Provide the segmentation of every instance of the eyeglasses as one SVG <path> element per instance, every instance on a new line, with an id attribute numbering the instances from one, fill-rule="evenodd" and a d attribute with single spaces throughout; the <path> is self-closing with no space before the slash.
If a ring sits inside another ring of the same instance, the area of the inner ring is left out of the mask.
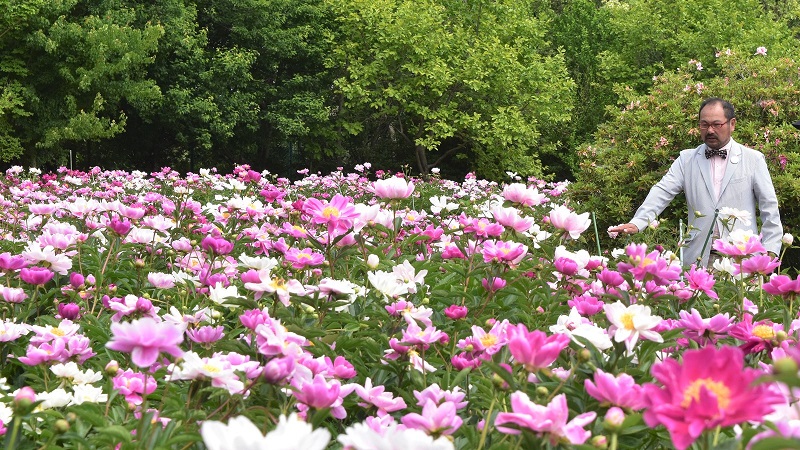
<path id="1" fill-rule="evenodd" d="M 729 119 L 725 122 L 717 123 L 699 122 L 698 125 L 701 130 L 707 130 L 710 128 L 714 128 L 712 129 L 718 130 L 723 126 L 731 121 L 733 119 Z"/>

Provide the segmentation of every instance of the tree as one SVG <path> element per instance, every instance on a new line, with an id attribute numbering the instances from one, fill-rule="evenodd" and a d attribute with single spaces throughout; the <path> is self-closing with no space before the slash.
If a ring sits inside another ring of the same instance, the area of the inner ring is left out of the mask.
<path id="1" fill-rule="evenodd" d="M 120 109 L 123 103 L 138 105 L 155 101 L 160 95 L 158 88 L 152 81 L 146 79 L 144 69 L 150 62 L 162 29 L 152 25 L 137 29 L 128 26 L 134 12 L 124 9 L 94 10 L 79 1 L 42 2 L 27 0 L 11 5 L 10 25 L 0 39 L 0 47 L 4 56 L 1 74 L 10 93 L 8 104 L 4 104 L 0 128 L 3 138 L 2 156 L 4 160 L 22 156 L 30 166 L 66 160 L 67 149 L 79 148 L 123 132 L 126 116 Z"/>
<path id="2" fill-rule="evenodd" d="M 574 84 L 567 75 L 562 54 L 544 55 L 547 21 L 536 17 L 540 6 L 531 1 L 381 0 L 330 1 L 338 19 L 338 43 L 328 62 L 330 68 L 342 70 L 334 85 L 342 100 L 336 114 L 345 130 L 354 135 L 371 134 L 384 130 L 411 153 L 419 171 L 424 174 L 453 154 L 473 157 L 473 167 L 487 177 L 500 177 L 507 169 L 526 175 L 540 175 L 543 171 L 538 155 L 554 148 L 556 143 L 542 138 L 542 126 L 563 123 L 569 119 Z M 438 152 L 434 160 L 429 152 Z"/>

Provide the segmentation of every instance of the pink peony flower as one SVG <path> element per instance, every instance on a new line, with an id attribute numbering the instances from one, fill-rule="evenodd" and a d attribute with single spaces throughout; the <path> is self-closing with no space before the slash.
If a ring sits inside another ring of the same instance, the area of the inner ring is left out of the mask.
<path id="1" fill-rule="evenodd" d="M 563 439 L 575 445 L 583 444 L 591 436 L 592 432 L 582 429 L 596 418 L 596 412 L 583 413 L 568 422 L 569 411 L 565 394 L 559 394 L 546 406 L 536 404 L 530 400 L 527 394 L 517 391 L 511 395 L 511 407 L 513 412 L 503 412 L 498 414 L 495 420 L 495 426 L 499 432 L 510 434 L 519 434 L 523 430 L 529 430 L 541 434 L 545 434 L 549 436 L 550 443 L 554 446 Z"/>
<path id="2" fill-rule="evenodd" d="M 486 263 L 495 262 L 512 265 L 517 265 L 527 255 L 528 247 L 523 244 L 510 241 L 496 241 L 488 240 L 483 243 L 483 258 Z"/>
<path id="3" fill-rule="evenodd" d="M 588 378 L 583 382 L 587 393 L 594 398 L 601 402 L 602 405 L 611 405 L 633 410 L 638 410 L 644 408 L 646 402 L 642 395 L 642 389 L 628 373 L 621 373 L 616 376 L 606 373 L 598 368 L 594 375 L 594 382 Z"/>
<path id="4" fill-rule="evenodd" d="M 326 225 L 329 233 L 333 233 L 337 231 L 343 232 L 348 230 L 360 216 L 354 205 L 349 202 L 348 198 L 337 193 L 329 202 L 324 203 L 314 198 L 308 199 L 303 205 L 303 212 L 311 216 L 312 223 Z"/>
<path id="5" fill-rule="evenodd" d="M 739 348 L 747 354 L 753 353 L 757 353 L 764 350 L 770 351 L 778 344 L 777 337 L 777 333 L 783 330 L 782 324 L 776 324 L 768 320 L 763 320 L 754 324 L 752 315 L 748 313 L 743 313 L 743 320 L 736 324 L 730 328 L 729 335 L 744 342 Z"/>
<path id="6" fill-rule="evenodd" d="M 410 413 L 403 416 L 401 420 L 404 426 L 408 428 L 422 430 L 429 434 L 438 435 L 451 435 L 459 429 L 463 421 L 457 414 L 457 409 L 455 403 L 448 401 L 438 404 L 432 400 L 427 400 L 423 407 L 422 414 Z"/>
<path id="7" fill-rule="evenodd" d="M 143 396 L 147 395 L 155 391 L 157 387 L 157 383 L 155 377 L 146 374 L 134 372 L 130 369 L 118 373 L 112 380 L 114 389 L 120 392 L 125 398 L 127 402 L 136 405 L 142 404 L 143 400 Z"/>
<path id="8" fill-rule="evenodd" d="M 183 331 L 169 322 L 157 322 L 154 318 L 144 317 L 130 322 L 117 322 L 111 324 L 112 338 L 106 345 L 108 349 L 124 352 L 130 352 L 132 362 L 137 366 L 146 368 L 153 365 L 162 351 L 176 358 L 182 356 L 183 352 L 178 345 L 183 341 Z"/>
<path id="9" fill-rule="evenodd" d="M 492 277 L 491 279 L 487 278 L 483 278 L 481 282 L 484 289 L 489 292 L 496 292 L 504 288 L 507 283 L 505 279 L 498 277 Z"/>
<path id="10" fill-rule="evenodd" d="M 565 231 L 571 239 L 578 239 L 583 232 L 590 226 L 591 222 L 589 218 L 589 213 L 577 214 L 566 206 L 559 205 L 552 209 L 548 216 L 550 222 L 554 227 Z"/>
<path id="11" fill-rule="evenodd" d="M 445 316 L 453 320 L 458 320 L 463 318 L 467 316 L 468 311 L 467 307 L 458 305 L 449 305 L 444 311 Z"/>
<path id="12" fill-rule="evenodd" d="M 796 297 L 800 292 L 800 278 L 794 279 L 787 275 L 773 275 L 767 283 L 764 283 L 762 287 L 764 291 L 772 295 L 780 296 L 787 300 Z"/>
<path id="13" fill-rule="evenodd" d="M 297 380 L 294 385 L 295 390 L 292 393 L 299 402 L 304 404 L 311 408 L 318 409 L 323 409 L 332 407 L 337 400 L 339 400 L 341 385 L 339 381 L 335 380 L 327 381 L 322 375 L 318 374 L 311 380 Z"/>
<path id="14" fill-rule="evenodd" d="M 230 242 L 225 239 L 221 238 L 217 238 L 210 236 L 206 236 L 201 242 L 201 247 L 206 251 L 213 254 L 218 255 L 224 255 L 230 253 L 232 250 L 234 245 Z"/>
<path id="15" fill-rule="evenodd" d="M 713 289 L 715 282 L 714 276 L 709 272 L 703 268 L 698 269 L 694 263 L 686 274 L 687 280 L 689 283 L 689 288 L 695 291 L 700 291 L 705 293 L 712 299 L 718 299 L 718 295 Z"/>
<path id="16" fill-rule="evenodd" d="M 521 233 L 529 230 L 533 226 L 534 222 L 533 218 L 522 217 L 516 208 L 494 207 L 491 212 L 496 222 L 517 232 Z"/>
<path id="17" fill-rule="evenodd" d="M 547 201 L 547 197 L 543 194 L 540 194 L 536 188 L 529 188 L 525 185 L 520 183 L 513 183 L 504 187 L 502 194 L 505 200 L 524 206 L 530 207 L 539 205 Z"/>
<path id="18" fill-rule="evenodd" d="M 630 244 L 626 249 L 626 254 L 629 259 L 618 263 L 617 267 L 620 273 L 631 273 L 636 280 L 642 281 L 653 280 L 659 285 L 666 285 L 679 279 L 683 269 L 678 261 L 669 261 L 662 257 L 657 249 L 647 253 L 647 244 Z"/>
<path id="19" fill-rule="evenodd" d="M 368 189 L 381 199 L 400 199 L 409 197 L 413 192 L 415 188 L 414 183 L 395 176 L 390 178 L 375 181 Z"/>
<path id="20" fill-rule="evenodd" d="M 718 314 L 710 318 L 703 318 L 697 310 L 692 308 L 690 312 L 683 310 L 679 311 L 680 319 L 675 326 L 679 328 L 684 328 L 684 336 L 697 342 L 702 346 L 716 343 L 718 338 L 727 336 L 729 331 L 733 325 L 733 322 L 728 314 Z"/>
<path id="21" fill-rule="evenodd" d="M 515 327 L 508 328 L 508 347 L 512 356 L 517 363 L 523 364 L 528 371 L 533 372 L 547 367 L 553 363 L 558 357 L 561 351 L 568 346 L 571 341 L 570 337 L 565 334 L 555 334 L 548 337 L 545 332 L 538 330 L 528 331 L 527 327 L 523 324 L 519 324 Z"/>
<path id="22" fill-rule="evenodd" d="M 740 273 L 751 275 L 757 274 L 764 275 L 768 275 L 774 272 L 774 270 L 780 266 L 780 260 L 776 257 L 765 254 L 766 255 L 754 255 L 742 261 L 740 265 L 736 265 L 735 268 L 734 275 L 738 275 Z"/>
<path id="23" fill-rule="evenodd" d="M 734 241 L 730 242 L 720 239 L 715 240 L 713 244 L 713 249 L 726 256 L 733 257 L 742 257 L 759 253 L 766 253 L 766 249 L 762 245 L 760 237 L 756 235 L 752 236 L 748 236 L 746 241 Z"/>
<path id="24" fill-rule="evenodd" d="M 654 365 L 651 372 L 658 384 L 650 383 L 644 385 L 643 390 L 647 405 L 643 417 L 648 426 L 664 425 L 669 432 L 676 449 L 683 450 L 690 446 L 704 431 L 749 422 L 761 422 L 766 415 L 773 411 L 773 405 L 784 402 L 782 396 L 767 384 L 753 382 L 764 373 L 755 369 L 745 368 L 743 352 L 737 348 L 728 346 L 717 349 L 711 345 L 702 349 L 685 351 L 682 363 L 670 358 Z"/>
<path id="25" fill-rule="evenodd" d="M 50 281 L 54 276 L 54 272 L 46 268 L 34 266 L 35 267 L 23 268 L 20 271 L 19 277 L 23 282 L 34 285 L 43 285 Z"/>

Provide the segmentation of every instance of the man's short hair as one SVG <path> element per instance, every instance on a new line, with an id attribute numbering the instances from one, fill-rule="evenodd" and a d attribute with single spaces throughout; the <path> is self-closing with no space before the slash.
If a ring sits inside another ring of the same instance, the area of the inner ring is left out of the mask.
<path id="1" fill-rule="evenodd" d="M 726 119 L 730 120 L 736 117 L 734 108 L 732 104 L 725 100 L 717 97 L 712 97 L 704 100 L 701 104 L 699 109 L 698 116 L 707 105 L 715 104 L 719 104 L 722 106 Z"/>

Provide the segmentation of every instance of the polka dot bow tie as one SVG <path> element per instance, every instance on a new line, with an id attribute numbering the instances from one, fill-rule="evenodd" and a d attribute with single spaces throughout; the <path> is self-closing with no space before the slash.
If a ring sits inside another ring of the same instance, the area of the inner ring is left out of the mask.
<path id="1" fill-rule="evenodd" d="M 707 148 L 705 151 L 705 156 L 707 159 L 712 157 L 715 156 L 719 156 L 724 159 L 726 159 L 727 155 L 727 150 L 723 149 L 713 149 Z"/>

